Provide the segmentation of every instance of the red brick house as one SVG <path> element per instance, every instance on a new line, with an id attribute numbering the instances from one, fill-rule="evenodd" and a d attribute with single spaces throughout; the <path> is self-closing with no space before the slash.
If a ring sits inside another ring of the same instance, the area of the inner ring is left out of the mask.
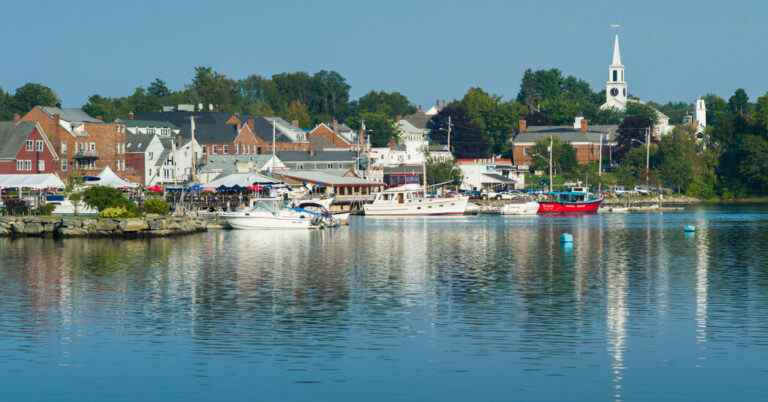
<path id="1" fill-rule="evenodd" d="M 15 121 L 11 122 L 0 122 L 0 174 L 27 174 L 56 173 L 58 166 L 58 156 L 52 144 L 41 127 L 34 122 Z"/>
<path id="2" fill-rule="evenodd" d="M 324 123 L 321 123 L 307 133 L 307 139 L 313 148 L 320 150 L 332 148 L 341 149 L 351 149 L 353 145 L 345 138 L 337 133 L 329 126 Z"/>
<path id="3" fill-rule="evenodd" d="M 118 123 L 105 123 L 99 119 L 88 115 L 80 109 L 49 107 L 37 106 L 25 115 L 21 120 L 34 122 L 38 124 L 48 136 L 53 148 L 59 157 L 57 171 L 62 178 L 66 178 L 76 175 L 96 175 L 108 165 L 116 174 L 125 176 L 126 167 L 125 160 L 125 126 Z"/>
<path id="4" fill-rule="evenodd" d="M 602 143 L 603 161 L 607 163 L 616 144 L 617 125 L 610 125 L 590 126 L 585 118 L 577 117 L 573 126 L 527 126 L 526 121 L 522 119 L 519 124 L 519 132 L 513 140 L 513 164 L 518 165 L 531 165 L 534 158 L 547 157 L 547 155 L 534 155 L 532 150 L 538 141 L 547 140 L 551 137 L 572 145 L 576 151 L 576 158 L 579 165 L 599 161 Z"/>

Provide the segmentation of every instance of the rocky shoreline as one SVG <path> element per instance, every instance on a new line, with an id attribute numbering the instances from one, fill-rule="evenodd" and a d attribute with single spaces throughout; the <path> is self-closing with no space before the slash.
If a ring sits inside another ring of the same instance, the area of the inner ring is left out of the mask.
<path id="1" fill-rule="evenodd" d="M 102 237 L 123 238 L 164 237 L 189 234 L 207 231 L 207 220 L 195 217 L 173 217 L 151 216 L 136 218 L 117 219 L 90 217 L 23 216 L 10 216 L 8 217 L 0 217 L 0 237 L 43 237 L 66 238 L 87 238 Z"/>

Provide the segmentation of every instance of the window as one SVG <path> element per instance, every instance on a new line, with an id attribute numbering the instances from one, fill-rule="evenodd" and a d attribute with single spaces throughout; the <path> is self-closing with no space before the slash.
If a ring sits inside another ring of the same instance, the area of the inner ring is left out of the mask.
<path id="1" fill-rule="evenodd" d="M 151 160 L 155 159 L 154 158 L 154 153 L 152 152 L 148 152 L 148 158 Z"/>
<path id="2" fill-rule="evenodd" d="M 32 161 L 30 160 L 17 160 L 16 163 L 16 167 L 17 171 L 31 171 L 32 169 Z"/>
<path id="3" fill-rule="evenodd" d="M 239 154 L 240 152 L 240 146 L 239 144 L 235 144 L 235 154 Z"/>
<path id="4" fill-rule="evenodd" d="M 222 148 L 222 154 L 227 154 L 228 152 L 228 147 L 227 145 L 223 145 Z"/>
<path id="5" fill-rule="evenodd" d="M 43 141 L 41 140 L 37 140 L 35 146 L 36 144 L 36 151 L 41 152 L 42 152 L 44 148 Z"/>
<path id="6" fill-rule="evenodd" d="M 45 171 L 45 161 L 43 160 L 38 160 L 38 165 L 37 167 L 38 171 Z"/>
<path id="7" fill-rule="evenodd" d="M 63 142 L 61 144 L 61 154 L 65 156 L 66 156 L 67 150 L 67 143 Z"/>
<path id="8" fill-rule="evenodd" d="M 61 170 L 63 171 L 67 171 L 68 169 L 68 160 L 66 159 L 62 159 L 61 162 Z"/>
<path id="9" fill-rule="evenodd" d="M 96 151 L 96 144 L 94 142 L 90 142 L 92 143 L 89 143 L 89 150 L 92 151 Z"/>
<path id="10" fill-rule="evenodd" d="M 34 143 L 34 141 L 30 139 L 26 140 L 26 150 L 29 151 L 33 151 Z"/>
<path id="11" fill-rule="evenodd" d="M 617 70 L 613 70 L 613 81 L 616 82 L 618 81 L 618 72 Z"/>

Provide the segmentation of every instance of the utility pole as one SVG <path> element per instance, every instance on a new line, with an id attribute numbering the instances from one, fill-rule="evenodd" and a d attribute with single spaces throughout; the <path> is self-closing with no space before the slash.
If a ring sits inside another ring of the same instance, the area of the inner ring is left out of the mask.
<path id="1" fill-rule="evenodd" d="M 553 190 L 553 138 L 551 135 L 550 140 L 550 146 L 548 147 L 549 153 L 549 192 L 551 193 Z"/>
<path id="2" fill-rule="evenodd" d="M 452 124 L 452 117 L 450 114 L 448 117 L 447 140 L 448 151 L 451 152 L 451 144 Z"/>
<path id="3" fill-rule="evenodd" d="M 190 147 L 192 152 L 191 167 L 191 182 L 195 183 L 196 179 L 196 157 L 197 159 L 196 147 L 195 130 L 196 132 L 195 120 L 194 116 L 190 116 L 191 126 L 191 136 Z"/>
<path id="4" fill-rule="evenodd" d="M 603 169 L 602 165 L 603 155 L 603 133 L 600 133 L 599 157 L 599 159 L 598 176 L 601 177 Z"/>
<path id="5" fill-rule="evenodd" d="M 277 137 L 277 128 L 275 125 L 275 120 L 272 120 L 272 161 L 271 166 L 269 170 L 271 174 L 275 169 L 275 137 Z"/>
<path id="6" fill-rule="evenodd" d="M 646 130 L 646 185 L 649 185 L 649 165 L 650 143 L 650 128 L 649 126 Z"/>

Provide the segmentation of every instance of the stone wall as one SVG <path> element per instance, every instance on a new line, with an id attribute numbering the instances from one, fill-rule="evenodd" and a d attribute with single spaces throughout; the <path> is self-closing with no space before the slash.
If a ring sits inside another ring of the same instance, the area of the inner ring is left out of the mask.
<path id="1" fill-rule="evenodd" d="M 98 218 L 58 217 L 0 217 L 0 236 L 25 237 L 118 237 L 124 238 L 141 237 L 161 237 L 188 234 L 202 232 L 207 230 L 207 221 L 201 218 L 189 217 L 151 217 L 120 219 Z"/>

